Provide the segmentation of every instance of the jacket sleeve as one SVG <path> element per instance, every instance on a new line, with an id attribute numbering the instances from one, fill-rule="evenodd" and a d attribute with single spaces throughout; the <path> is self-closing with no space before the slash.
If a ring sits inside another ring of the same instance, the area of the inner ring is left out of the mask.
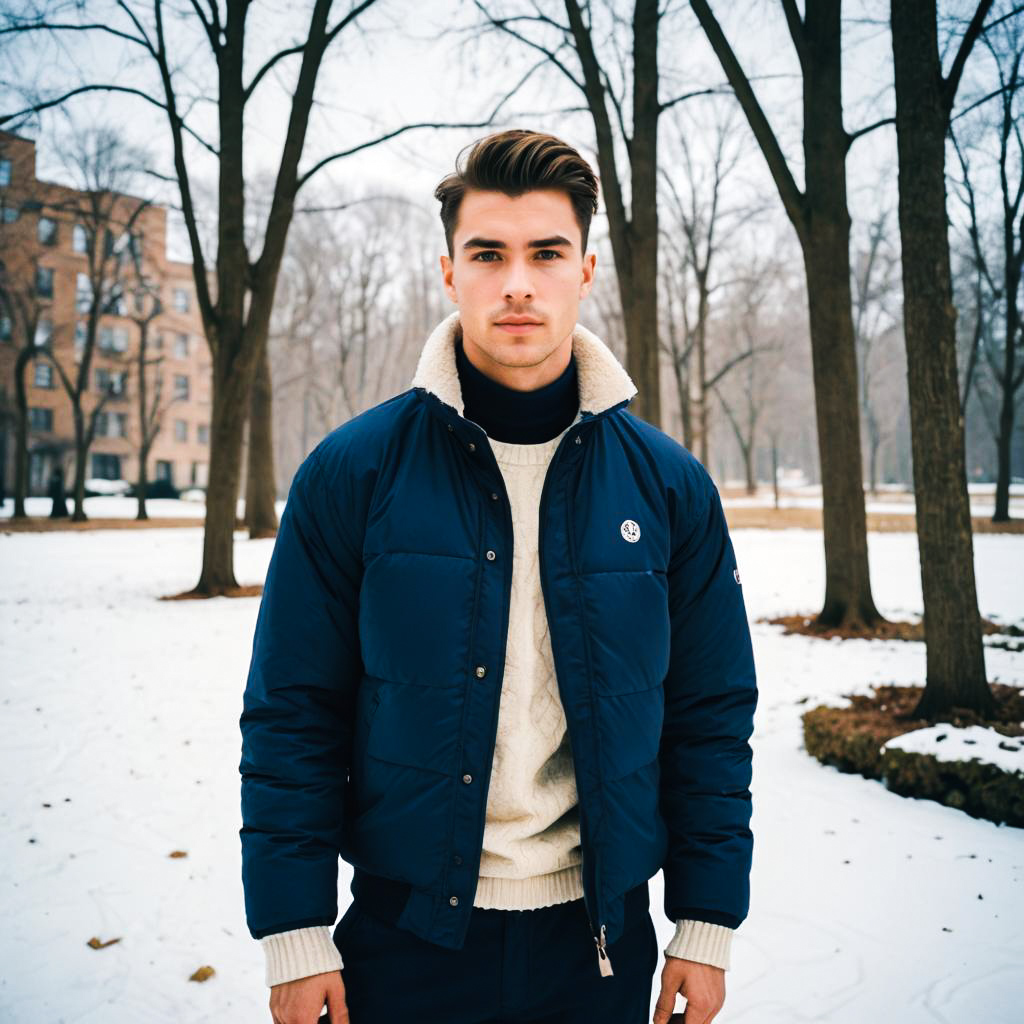
<path id="1" fill-rule="evenodd" d="M 316 449 L 298 469 L 291 485 L 267 573 L 255 629 L 241 716 L 241 862 L 247 924 L 254 939 L 319 926 L 320 930 L 288 936 L 290 940 L 318 937 L 338 918 L 337 882 L 354 704 L 362 666 L 358 640 L 358 593 L 362 570 L 361 542 L 357 542 L 357 519 L 345 497 L 327 489 Z"/>
<path id="2" fill-rule="evenodd" d="M 664 910 L 669 919 L 678 922 L 672 945 L 677 956 L 685 949 L 715 949 L 714 961 L 727 961 L 731 935 L 722 928 L 736 929 L 748 914 L 753 838 L 750 828 L 751 809 L 752 750 L 749 743 L 758 696 L 751 639 L 737 565 L 718 490 L 700 462 L 687 451 L 686 487 L 673 497 L 673 546 L 668 567 L 671 638 L 669 668 L 665 681 L 665 717 L 659 758 L 661 770 L 660 807 L 670 836 L 664 868 Z"/>

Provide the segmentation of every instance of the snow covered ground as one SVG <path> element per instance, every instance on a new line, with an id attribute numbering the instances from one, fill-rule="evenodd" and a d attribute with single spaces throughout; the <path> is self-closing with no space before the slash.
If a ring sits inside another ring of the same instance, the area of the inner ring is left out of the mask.
<path id="1" fill-rule="evenodd" d="M 197 579 L 202 539 L 198 528 L 0 534 L 1 721 L 0 902 L 6 909 L 0 937 L 0 1020 L 7 1024 L 181 1024 L 269 1022 L 261 949 L 246 931 L 239 871 L 238 716 L 259 599 L 159 602 L 156 597 L 189 589 Z M 754 738 L 754 861 L 750 915 L 736 934 L 726 1004 L 715 1024 L 959 1024 L 1019 1022 L 1024 987 L 1024 830 L 996 826 L 928 801 L 901 798 L 873 782 L 819 765 L 802 750 L 800 712 L 876 682 L 917 683 L 924 677 L 922 644 L 810 639 L 756 623 L 753 629 L 761 695 Z M 813 530 L 737 530 L 733 533 L 750 617 L 818 609 L 823 587 L 821 533 Z M 1006 623 L 1024 621 L 1024 535 L 978 535 L 974 537 L 982 614 Z M 911 618 L 920 614 L 920 585 L 913 533 L 871 534 L 869 540 L 876 600 L 885 614 Z M 236 533 L 236 573 L 241 584 L 262 580 L 274 541 L 251 541 Z M 990 679 L 1024 686 L 1024 657 L 992 647 L 985 649 Z M 663 946 L 674 930 L 661 909 L 661 875 L 651 881 L 652 910 Z M 349 869 L 340 864 L 340 908 L 349 904 Z M 217 969 L 205 984 L 187 980 L 203 964 Z M 92 936 L 121 941 L 100 950 L 86 945 Z"/>

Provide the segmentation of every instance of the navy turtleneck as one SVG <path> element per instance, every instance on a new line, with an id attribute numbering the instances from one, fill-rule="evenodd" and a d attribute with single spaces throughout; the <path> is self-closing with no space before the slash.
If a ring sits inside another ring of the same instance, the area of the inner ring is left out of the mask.
<path id="1" fill-rule="evenodd" d="M 579 410 L 578 378 L 575 357 L 571 354 L 569 362 L 558 378 L 537 389 L 525 391 L 511 389 L 491 378 L 476 367 L 464 353 L 461 331 L 456 339 L 456 364 L 461 386 L 465 417 L 481 426 L 489 436 L 499 441 L 515 443 L 541 443 L 556 437 L 574 421 Z"/>

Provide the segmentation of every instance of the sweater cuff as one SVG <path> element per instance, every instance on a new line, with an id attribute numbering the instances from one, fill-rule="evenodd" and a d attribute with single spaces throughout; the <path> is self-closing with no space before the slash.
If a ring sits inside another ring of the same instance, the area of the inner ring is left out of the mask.
<path id="1" fill-rule="evenodd" d="M 700 920 L 678 919 L 675 934 L 664 951 L 666 955 L 708 964 L 729 970 L 731 947 L 734 929 L 726 926 Z"/>
<path id="2" fill-rule="evenodd" d="M 342 955 L 334 944 L 329 926 L 319 925 L 289 930 L 265 936 L 260 940 L 266 955 L 266 985 L 270 987 L 309 976 L 343 969 Z"/>

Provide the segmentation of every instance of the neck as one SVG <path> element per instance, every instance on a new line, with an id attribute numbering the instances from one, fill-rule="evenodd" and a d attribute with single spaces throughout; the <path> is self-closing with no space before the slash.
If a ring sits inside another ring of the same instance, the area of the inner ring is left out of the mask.
<path id="1" fill-rule="evenodd" d="M 571 351 L 567 365 L 555 379 L 529 390 L 516 390 L 497 380 L 476 366 L 465 353 L 461 332 L 455 339 L 456 362 L 462 393 L 465 417 L 480 425 L 488 435 L 496 440 L 515 443 L 541 443 L 557 436 L 574 421 L 579 410 L 579 395 L 576 362 Z"/>

